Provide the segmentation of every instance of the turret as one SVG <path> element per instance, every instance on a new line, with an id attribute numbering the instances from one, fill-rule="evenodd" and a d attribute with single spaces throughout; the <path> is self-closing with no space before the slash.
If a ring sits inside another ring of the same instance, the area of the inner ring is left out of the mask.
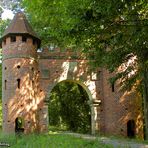
<path id="1" fill-rule="evenodd" d="M 15 16 L 11 23 L 5 31 L 2 37 L 2 57 L 3 55 L 2 62 L 2 93 L 3 115 L 3 131 L 6 133 L 14 132 L 20 129 L 26 133 L 32 131 L 36 128 L 37 123 L 36 118 L 36 108 L 37 110 L 36 98 L 38 87 L 38 70 L 37 53 L 37 49 L 40 45 L 40 40 L 35 33 L 28 22 L 25 16 L 22 12 L 18 12 Z M 18 122 L 22 122 L 20 128 Z"/>

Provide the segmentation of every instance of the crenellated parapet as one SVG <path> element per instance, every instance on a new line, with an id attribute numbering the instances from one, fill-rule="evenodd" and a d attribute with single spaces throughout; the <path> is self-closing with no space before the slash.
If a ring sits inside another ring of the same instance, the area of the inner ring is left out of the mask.
<path id="1" fill-rule="evenodd" d="M 86 60 L 88 59 L 85 54 L 81 51 L 75 51 L 71 49 L 68 49 L 62 50 L 59 48 L 55 48 L 52 50 L 51 50 L 48 48 L 43 48 L 42 51 L 41 49 L 39 53 L 38 51 L 38 57 L 41 59 L 65 59 L 65 60 L 69 59 L 69 60 L 71 59 Z"/>
<path id="2" fill-rule="evenodd" d="M 11 58 L 25 58 L 23 57 L 28 58 L 26 57 L 31 58 L 37 58 L 37 53 L 36 48 L 37 50 L 37 44 L 36 40 L 34 40 L 31 36 L 17 35 L 12 35 L 5 37 L 5 38 L 2 43 L 3 50 L 2 51 L 3 56 L 3 60 Z"/>

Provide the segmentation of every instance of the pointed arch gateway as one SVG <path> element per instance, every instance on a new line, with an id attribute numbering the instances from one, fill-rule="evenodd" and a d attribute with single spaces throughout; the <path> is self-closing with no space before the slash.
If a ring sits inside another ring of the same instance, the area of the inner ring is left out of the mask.
<path id="1" fill-rule="evenodd" d="M 70 82 L 76 84 L 77 84 L 82 87 L 83 90 L 87 93 L 89 100 L 87 102 L 90 108 L 90 114 L 91 120 L 90 124 L 91 128 L 90 131 L 91 129 L 91 134 L 95 134 L 97 130 L 97 128 L 98 128 L 96 124 L 97 118 L 97 113 L 96 106 L 94 104 L 93 99 L 94 101 L 92 93 L 88 86 L 86 86 L 86 84 L 84 82 L 77 80 L 65 79 L 67 80 L 64 80 L 57 82 L 51 87 L 49 87 L 50 89 L 48 92 L 47 100 L 50 100 L 50 95 L 53 89 L 59 84 L 65 82 Z M 91 87 L 91 85 L 89 85 L 90 87 Z M 48 121 L 49 123 L 49 118 Z M 92 88 L 93 86 L 92 84 Z"/>

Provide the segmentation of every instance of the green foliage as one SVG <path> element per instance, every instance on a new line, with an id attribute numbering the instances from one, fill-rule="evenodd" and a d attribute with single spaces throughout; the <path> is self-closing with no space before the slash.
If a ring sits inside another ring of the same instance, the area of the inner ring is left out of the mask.
<path id="1" fill-rule="evenodd" d="M 0 18 L 0 39 L 2 37 L 3 33 L 10 22 L 10 20 L 1 20 Z"/>
<path id="2" fill-rule="evenodd" d="M 62 82 L 60 83 L 54 87 L 50 95 L 49 110 L 49 123 L 50 125 L 61 126 L 66 126 L 68 130 L 87 133 L 90 132 L 91 119 L 90 112 L 90 106 L 88 105 L 88 101 L 89 99 L 87 94 L 83 88 L 79 85 L 71 82 Z"/>
<path id="3" fill-rule="evenodd" d="M 0 98 L 2 98 L 2 64 L 0 64 Z"/>
<path id="4" fill-rule="evenodd" d="M 148 95 L 148 37 L 147 33 L 148 31 L 148 5 L 147 0 L 98 0 L 100 1 L 92 0 L 41 0 L 32 0 L 31 4 L 29 0 L 23 0 L 23 5 L 34 27 L 41 37 L 43 41 L 43 45 L 50 46 L 51 43 L 66 48 L 77 48 L 77 50 L 82 49 L 86 56 L 93 60 L 90 65 L 95 68 L 102 67 L 107 68 L 111 72 L 116 73 L 115 77 L 110 81 L 115 81 L 118 79 L 122 80 L 122 88 L 129 90 L 134 87 L 141 91 L 141 93 L 144 98 L 144 107 L 145 119 L 147 119 L 145 124 L 147 125 L 146 129 L 148 129 L 148 117 L 147 113 Z M 120 65 L 125 68 L 121 71 L 117 71 Z M 129 63 L 133 58 L 133 62 Z M 148 138 L 148 131 L 147 133 L 147 140 Z"/>
<path id="5" fill-rule="evenodd" d="M 74 147 L 83 148 L 81 147 L 90 148 L 111 148 L 112 146 L 102 144 L 97 140 L 85 140 L 81 138 L 77 138 L 69 135 L 64 134 L 50 135 L 43 135 L 39 134 L 41 135 L 22 135 L 21 137 L 17 137 L 13 135 L 8 136 L 8 135 L 3 136 L 2 134 L 0 137 L 1 142 L 8 143 L 13 148 L 47 148 L 51 147 L 52 148 L 76 148 Z"/>
<path id="6" fill-rule="evenodd" d="M 23 5 L 25 9 L 28 13 L 30 19 L 34 27 L 41 37 L 43 44 L 50 46 L 51 42 L 62 47 L 69 47 L 73 48 L 75 47 L 83 49 L 87 56 L 95 60 L 95 62 L 91 62 L 93 67 L 103 66 L 107 68 L 111 72 L 116 71 L 121 64 L 126 62 L 132 58 L 133 56 L 137 56 L 136 64 L 128 67 L 125 71 L 117 74 L 117 79 L 120 78 L 125 79 L 125 83 L 122 84 L 129 84 L 128 88 L 130 88 L 135 84 L 137 80 L 142 80 L 143 67 L 148 67 L 147 61 L 148 53 L 147 35 L 148 29 L 148 19 L 147 21 L 148 13 L 148 5 L 147 0 L 135 0 L 131 1 L 123 0 L 122 1 L 116 0 L 105 0 L 101 1 L 91 0 L 54 0 L 50 1 L 44 0 L 43 1 L 37 0 L 33 0 L 31 4 L 29 0 L 23 0 Z M 128 76 L 136 67 L 137 71 L 134 76 L 129 78 Z"/>
<path id="7" fill-rule="evenodd" d="M 2 126 L 2 65 L 0 63 L 0 129 Z"/>
<path id="8" fill-rule="evenodd" d="M 3 12 L 2 8 L 0 6 L 0 44 L 1 42 L 1 38 L 3 34 L 3 33 L 5 30 L 7 26 L 10 22 L 10 20 L 2 20 L 1 16 Z M 1 49 L 1 48 L 0 47 L 0 49 Z"/>

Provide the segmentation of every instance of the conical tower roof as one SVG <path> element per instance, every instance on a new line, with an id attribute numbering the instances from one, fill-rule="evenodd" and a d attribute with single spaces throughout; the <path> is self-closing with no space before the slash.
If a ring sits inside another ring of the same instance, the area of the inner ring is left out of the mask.
<path id="1" fill-rule="evenodd" d="M 17 12 L 12 21 L 8 27 L 5 31 L 2 37 L 2 39 L 9 35 L 27 35 L 32 37 L 36 39 L 38 43 L 38 47 L 39 46 L 41 41 L 40 40 L 36 34 L 33 30 L 26 18 L 24 14 L 25 13 L 19 12 Z"/>

